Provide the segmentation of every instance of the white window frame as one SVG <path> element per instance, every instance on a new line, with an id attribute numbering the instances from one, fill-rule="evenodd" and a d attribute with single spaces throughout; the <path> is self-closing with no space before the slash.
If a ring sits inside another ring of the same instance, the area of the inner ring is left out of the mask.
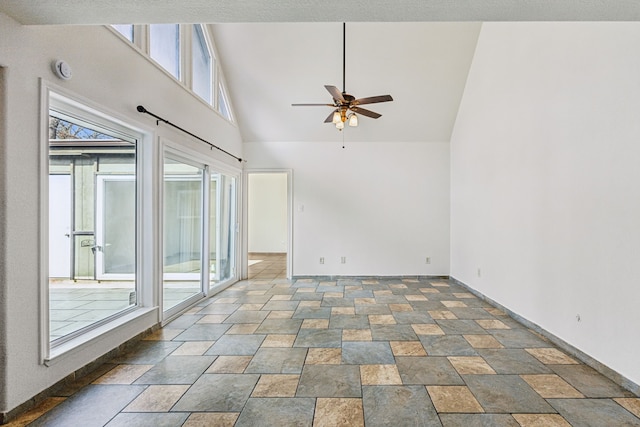
<path id="1" fill-rule="evenodd" d="M 40 83 L 41 90 L 40 131 L 41 144 L 40 155 L 40 227 L 41 231 L 40 258 L 40 359 L 42 364 L 49 366 L 78 349 L 96 345 L 104 339 L 103 337 L 120 327 L 143 318 L 156 310 L 157 304 L 152 285 L 155 281 L 156 259 L 153 237 L 148 230 L 153 228 L 150 221 L 146 224 L 141 219 L 151 217 L 153 193 L 151 188 L 145 188 L 144 182 L 153 178 L 151 168 L 153 155 L 152 134 L 136 126 L 126 119 L 102 106 L 81 97 L 41 78 Z M 136 140 L 137 199 L 136 216 L 136 281 L 137 305 L 125 310 L 118 314 L 88 327 L 52 347 L 50 340 L 50 327 L 48 234 L 49 222 L 49 114 L 51 109 L 76 117 L 80 117 L 81 121 L 94 122 L 114 132 Z"/>
<path id="2" fill-rule="evenodd" d="M 110 31 L 120 38 L 126 43 L 131 46 L 137 49 L 139 53 L 143 54 L 146 58 L 148 50 L 148 44 L 147 25 L 139 25 L 133 24 L 133 41 L 129 40 L 116 29 L 110 25 L 106 26 Z"/>
<path id="3" fill-rule="evenodd" d="M 223 79 L 221 78 L 218 82 L 216 89 L 216 110 L 220 115 L 222 117 L 232 123 L 235 123 L 234 115 L 227 89 Z M 221 110 L 220 105 L 220 93 L 223 98 L 228 112 L 228 116 L 224 114 Z"/>
<path id="4" fill-rule="evenodd" d="M 184 25 L 178 24 L 163 24 L 166 25 L 174 25 L 178 27 L 179 49 L 177 61 L 179 69 L 178 70 L 178 76 L 175 76 L 171 71 L 167 69 L 151 56 L 151 25 L 146 25 L 146 49 L 145 51 L 147 56 L 151 61 L 168 75 L 172 77 L 175 80 L 182 83 L 188 87 L 188 77 L 190 73 L 190 66 L 188 60 L 186 59 L 192 55 L 187 51 L 189 47 L 187 39 L 189 37 L 185 35 Z"/>
<path id="5" fill-rule="evenodd" d="M 203 101 L 210 106 L 214 106 L 216 97 L 215 92 L 215 87 L 217 71 L 217 62 L 215 52 L 212 45 L 212 38 L 206 25 L 202 24 L 190 24 L 190 31 L 191 38 L 190 42 L 189 59 L 190 77 L 191 79 L 190 84 L 187 85 L 196 97 Z M 205 99 L 195 92 L 193 84 L 194 79 L 193 72 L 193 53 L 194 45 L 196 41 L 195 30 L 196 26 L 200 28 L 203 37 L 203 41 L 210 57 L 209 77 L 210 81 L 210 100 Z"/>
<path id="6" fill-rule="evenodd" d="M 131 43 L 135 43 L 135 26 L 132 24 L 112 24 L 111 27 L 112 28 L 117 32 L 126 40 Z M 131 27 L 131 40 L 130 40 L 116 27 L 123 27 L 121 26 L 126 26 Z"/>

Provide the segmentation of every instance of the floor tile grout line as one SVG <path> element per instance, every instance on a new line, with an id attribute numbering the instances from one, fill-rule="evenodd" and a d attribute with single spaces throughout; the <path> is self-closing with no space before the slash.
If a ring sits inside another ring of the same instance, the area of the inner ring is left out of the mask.
<path id="1" fill-rule="evenodd" d="M 339 347 L 340 349 L 344 348 L 345 343 L 350 341 L 346 341 L 343 339 L 344 335 L 344 330 L 349 328 L 341 327 L 337 327 L 328 329 L 335 329 L 340 332 L 339 337 Z M 471 377 L 472 374 L 463 375 L 458 372 L 457 373 L 462 380 L 465 385 L 469 390 L 472 396 L 478 401 L 478 397 L 469 386 L 466 377 Z M 320 307 L 323 307 L 324 302 L 328 304 L 325 307 L 335 307 L 331 303 L 331 301 L 325 301 L 325 296 L 323 295 L 327 292 L 321 292 L 317 291 L 317 286 L 316 284 L 314 293 L 318 293 L 322 294 L 322 298 L 320 300 Z M 265 374 L 264 373 L 259 376 L 250 393 L 249 394 L 249 398 L 244 402 L 243 407 L 243 411 L 249 399 L 255 390 L 260 380 Z M 362 407 L 362 415 L 364 418 L 364 386 L 361 380 L 360 383 L 360 397 L 359 399 L 363 402 Z M 306 360 L 309 354 L 310 347 L 306 346 L 305 349 L 305 356 L 302 363 L 301 374 L 305 366 L 307 366 Z M 315 404 L 313 410 L 312 416 L 312 420 L 316 419 L 315 418 L 315 412 L 317 408 L 318 401 L 318 397 L 314 397 Z M 343 299 L 348 299 L 350 303 L 350 307 L 355 307 L 355 297 L 344 297 L 343 295 Z M 443 326 L 448 323 L 442 321 L 443 319 L 435 319 L 433 323 L 437 325 Z M 299 376 L 298 383 L 296 387 L 296 391 L 293 397 L 297 397 L 298 391 L 300 387 L 301 383 L 301 376 Z M 386 343 L 389 347 L 391 340 L 387 339 L 381 339 L 377 340 L 371 340 L 377 342 Z M 482 334 L 493 337 L 492 331 L 484 328 Z M 266 319 L 269 314 L 274 311 L 279 311 L 277 310 L 263 310 L 268 312 L 267 316 L 266 316 L 260 321 L 260 325 L 262 325 Z M 521 374 L 516 373 L 514 374 L 497 374 L 495 375 L 504 376 L 511 375 L 523 379 Z M 364 329 L 370 330 L 374 325 L 371 324 L 367 316 L 367 325 Z M 398 356 L 394 354 L 392 355 L 395 366 L 399 365 L 398 364 Z M 361 379 L 361 369 L 362 363 L 351 364 L 357 366 Z M 618 402 L 614 400 L 616 402 L 616 406 L 621 408 L 627 413 L 632 414 L 623 407 Z M 445 335 L 463 336 L 463 333 L 453 332 Z M 265 292 L 268 292 L 274 289 L 274 280 L 270 280 L 271 287 Z M 302 329 L 301 326 L 303 322 L 301 322 L 299 326 L 295 335 L 299 335 Z M 461 319 L 463 320 L 467 320 L 471 323 L 478 323 L 476 319 Z M 478 402 L 480 405 L 487 414 L 497 413 L 499 412 L 486 412 L 488 408 L 485 408 Z M 424 343 L 419 339 L 419 335 L 417 340 L 411 340 L 417 342 L 421 344 L 424 349 Z M 489 318 L 495 320 L 500 320 L 495 317 L 492 313 L 487 313 L 490 315 Z M 526 385 L 535 393 L 540 394 L 529 384 Z M 442 414 L 436 411 L 439 420 L 442 422 Z M 602 400 L 613 400 L 613 397 L 603 397 Z M 328 321 L 330 322 L 334 315 L 330 312 Z M 555 348 L 558 347 L 552 344 L 553 343 L 548 343 L 550 348 Z M 447 356 L 430 356 L 433 357 L 439 357 L 448 360 Z M 409 293 L 399 293 L 394 295 L 409 295 Z M 375 304 L 385 305 L 389 306 L 389 303 L 377 303 Z M 517 327 L 524 330 L 528 330 L 526 327 L 521 326 Z M 549 398 L 541 398 L 549 404 Z M 243 289 L 246 291 L 250 289 L 250 285 Z M 526 347 L 516 347 L 516 349 L 520 349 L 524 350 Z M 344 364 L 341 355 L 340 365 Z M 227 336 L 228 329 L 222 334 Z M 428 394 L 428 385 L 424 386 Z M 210 365 L 210 366 L 214 364 L 218 356 L 216 358 Z M 290 287 L 296 281 L 292 281 L 289 286 Z M 235 326 L 236 322 L 228 322 Z M 247 370 L 246 366 L 243 370 L 243 374 Z M 428 352 L 424 357 L 430 357 Z M 477 306 L 479 308 L 484 308 L 486 311 L 486 307 Z M 298 300 L 298 306 L 302 300 Z M 233 313 L 235 313 L 239 310 L 235 309 Z M 397 317 L 393 314 L 396 312 L 392 312 L 392 316 Z M 456 296 L 455 299 L 461 299 Z M 416 311 L 420 308 L 416 307 Z M 478 327 L 482 327 L 479 323 Z M 253 334 L 248 335 L 255 335 L 255 333 L 251 333 Z M 260 309 L 255 311 L 261 311 Z M 174 341 L 172 339 L 168 341 Z M 169 355 L 165 355 L 166 358 Z M 190 388 L 193 384 L 188 387 Z M 418 357 L 423 357 L 422 355 Z M 204 373 L 200 375 L 201 377 Z M 403 380 L 403 385 L 405 385 Z M 136 399 L 134 398 L 132 401 Z M 239 414 L 242 412 L 241 410 Z M 543 365 L 547 366 L 546 364 Z M 122 411 L 118 412 L 121 413 Z"/>

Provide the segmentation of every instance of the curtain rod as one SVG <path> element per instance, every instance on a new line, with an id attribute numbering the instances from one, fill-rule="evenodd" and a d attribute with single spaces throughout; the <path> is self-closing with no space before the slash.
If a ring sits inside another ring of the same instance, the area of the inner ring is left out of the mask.
<path id="1" fill-rule="evenodd" d="M 141 113 L 146 113 L 157 119 L 156 125 L 161 121 L 201 141 L 209 145 L 211 149 L 215 148 L 220 151 L 232 157 L 242 163 L 242 159 L 213 144 L 206 140 L 186 130 L 181 127 L 174 124 L 165 119 L 158 116 L 159 115 L 154 114 L 149 111 L 142 105 L 137 105 L 137 111 Z"/>

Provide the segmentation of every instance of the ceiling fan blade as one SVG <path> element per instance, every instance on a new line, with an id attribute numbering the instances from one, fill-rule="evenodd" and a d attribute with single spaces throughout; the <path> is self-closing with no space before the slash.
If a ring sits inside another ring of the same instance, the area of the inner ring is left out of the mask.
<path id="1" fill-rule="evenodd" d="M 338 88 L 334 86 L 329 85 L 325 85 L 325 87 L 332 96 L 334 100 L 345 102 L 345 100 L 342 94 Z"/>
<path id="2" fill-rule="evenodd" d="M 326 106 L 335 107 L 335 105 L 331 104 L 290 104 L 293 106 Z"/>
<path id="3" fill-rule="evenodd" d="M 324 123 L 332 123 L 333 121 L 333 119 L 334 113 L 338 111 L 337 109 L 333 111 L 329 114 L 329 116 L 325 119 Z"/>
<path id="4" fill-rule="evenodd" d="M 381 115 L 381 114 L 362 108 L 357 107 L 353 106 L 355 107 L 350 107 L 351 110 L 356 113 L 365 116 L 376 119 L 382 116 Z"/>
<path id="5" fill-rule="evenodd" d="M 393 98 L 389 95 L 383 95 L 379 96 L 369 97 L 353 100 L 352 104 L 358 105 L 361 105 L 377 103 L 393 101 Z"/>

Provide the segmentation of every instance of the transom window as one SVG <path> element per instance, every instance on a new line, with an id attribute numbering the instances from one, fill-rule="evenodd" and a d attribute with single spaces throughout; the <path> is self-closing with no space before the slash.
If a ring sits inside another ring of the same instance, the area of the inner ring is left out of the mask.
<path id="1" fill-rule="evenodd" d="M 208 103 L 212 104 L 212 56 L 204 33 L 201 25 L 193 25 L 192 58 L 192 84 L 194 92 Z"/>
<path id="2" fill-rule="evenodd" d="M 180 80 L 181 76 L 180 69 L 180 26 L 177 24 L 154 24 L 149 26 L 150 56 L 177 79 Z"/>
<path id="3" fill-rule="evenodd" d="M 211 106 L 229 121 L 233 121 L 233 115 L 228 95 L 224 85 L 219 64 L 217 64 L 210 32 L 205 24 L 198 24 L 183 25 L 175 24 L 129 25 L 119 24 L 110 26 L 139 49 L 140 53 L 151 58 L 160 67 L 168 72 L 188 90 Z"/>
<path id="4" fill-rule="evenodd" d="M 226 118 L 227 120 L 232 121 L 231 110 L 228 103 L 224 87 L 221 82 L 218 87 L 218 109 L 222 116 Z"/>
<path id="5" fill-rule="evenodd" d="M 128 40 L 133 43 L 134 39 L 134 26 L 132 25 L 122 25 L 116 24 L 118 25 L 112 25 L 112 27 Z"/>

